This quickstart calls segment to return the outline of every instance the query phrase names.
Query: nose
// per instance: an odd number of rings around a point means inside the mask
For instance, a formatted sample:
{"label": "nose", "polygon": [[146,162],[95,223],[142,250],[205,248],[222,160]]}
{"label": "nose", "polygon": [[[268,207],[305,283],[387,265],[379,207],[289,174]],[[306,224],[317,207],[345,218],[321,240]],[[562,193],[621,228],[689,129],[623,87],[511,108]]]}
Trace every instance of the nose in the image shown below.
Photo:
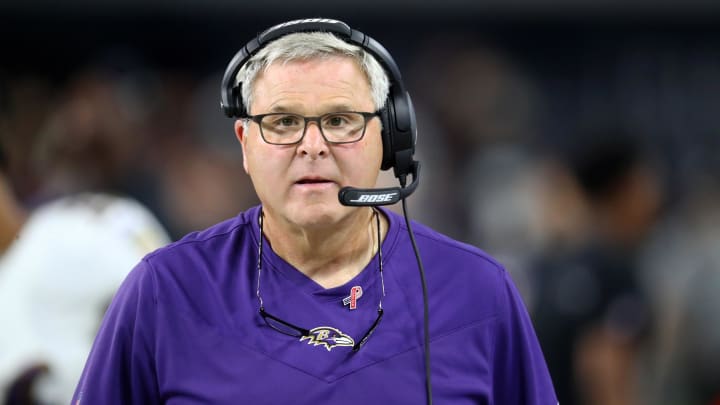
{"label": "nose", "polygon": [[304,136],[299,145],[297,151],[302,156],[308,156],[313,159],[317,159],[326,156],[328,153],[328,145],[323,136],[317,122],[308,122]]}

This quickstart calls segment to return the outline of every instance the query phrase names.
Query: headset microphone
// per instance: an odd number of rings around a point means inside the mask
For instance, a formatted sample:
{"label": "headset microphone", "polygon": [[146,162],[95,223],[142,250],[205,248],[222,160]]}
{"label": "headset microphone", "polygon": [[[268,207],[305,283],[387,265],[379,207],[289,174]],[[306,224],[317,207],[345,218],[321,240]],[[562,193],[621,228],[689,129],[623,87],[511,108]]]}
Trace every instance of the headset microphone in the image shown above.
{"label": "headset microphone", "polygon": [[372,188],[368,189],[349,187],[343,187],[338,194],[338,198],[341,204],[347,206],[377,206],[394,204],[404,199],[412,194],[419,184],[419,171],[420,165],[418,161],[413,161],[410,170],[410,174],[412,174],[412,183],[405,187]]}

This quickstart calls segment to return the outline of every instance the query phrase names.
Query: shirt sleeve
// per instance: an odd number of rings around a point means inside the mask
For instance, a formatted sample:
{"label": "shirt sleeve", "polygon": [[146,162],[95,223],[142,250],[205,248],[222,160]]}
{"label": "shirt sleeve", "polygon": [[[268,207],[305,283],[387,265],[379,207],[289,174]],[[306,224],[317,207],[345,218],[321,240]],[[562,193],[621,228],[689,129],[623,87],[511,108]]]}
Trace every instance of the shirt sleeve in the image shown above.
{"label": "shirt sleeve", "polygon": [[494,350],[493,404],[558,405],[557,399],[545,360],[526,308],[515,286],[506,271],[503,271],[499,285],[497,299],[499,318],[496,332]]}
{"label": "shirt sleeve", "polygon": [[149,264],[143,260],[132,270],[119,289],[108,308],[95,340],[74,395],[72,404],[146,404],[159,403],[157,381],[154,365],[154,332],[157,300],[152,270]]}

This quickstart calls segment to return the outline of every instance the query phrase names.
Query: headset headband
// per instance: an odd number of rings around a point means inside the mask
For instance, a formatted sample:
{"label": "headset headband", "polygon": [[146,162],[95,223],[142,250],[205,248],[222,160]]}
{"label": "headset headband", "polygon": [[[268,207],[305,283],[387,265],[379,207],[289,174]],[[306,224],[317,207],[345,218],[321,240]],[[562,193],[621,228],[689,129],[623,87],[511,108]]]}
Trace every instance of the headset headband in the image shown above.
{"label": "headset headband", "polygon": [[[404,93],[405,89],[399,69],[389,52],[375,40],[359,31],[351,29],[346,23],[337,20],[316,18],[317,19],[308,19],[296,20],[279,24],[265,30],[238,51],[226,69],[222,84],[222,89],[230,89],[236,87],[237,75],[244,64],[259,50],[272,41],[288,34],[300,32],[329,32],[352,44],[360,47],[371,54],[382,66],[388,74],[391,82],[391,91]],[[227,91],[222,91],[221,98],[221,107],[228,117],[244,117],[245,111],[234,111],[232,97]]]}

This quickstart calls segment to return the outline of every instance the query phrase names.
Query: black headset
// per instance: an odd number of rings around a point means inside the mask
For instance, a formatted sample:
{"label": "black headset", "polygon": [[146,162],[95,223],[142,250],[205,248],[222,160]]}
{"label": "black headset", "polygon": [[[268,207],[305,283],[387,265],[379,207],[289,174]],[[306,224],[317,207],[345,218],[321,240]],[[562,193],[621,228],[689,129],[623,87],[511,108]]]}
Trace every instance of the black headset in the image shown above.
{"label": "black headset", "polygon": [[221,107],[227,116],[239,118],[247,117],[247,106],[243,105],[241,93],[242,83],[235,83],[239,70],[255,53],[272,41],[288,34],[302,32],[328,32],[349,43],[360,47],[371,55],[379,62],[386,72],[390,81],[388,98],[383,108],[379,111],[383,126],[382,132],[383,154],[381,170],[393,168],[396,177],[404,179],[406,175],[411,173],[416,178],[417,164],[413,159],[417,134],[416,117],[411,99],[403,84],[400,72],[392,57],[386,49],[375,40],[359,31],[351,29],[346,23],[337,20],[316,18],[295,20],[276,25],[262,32],[238,51],[226,68],[222,82],[221,95]]}

